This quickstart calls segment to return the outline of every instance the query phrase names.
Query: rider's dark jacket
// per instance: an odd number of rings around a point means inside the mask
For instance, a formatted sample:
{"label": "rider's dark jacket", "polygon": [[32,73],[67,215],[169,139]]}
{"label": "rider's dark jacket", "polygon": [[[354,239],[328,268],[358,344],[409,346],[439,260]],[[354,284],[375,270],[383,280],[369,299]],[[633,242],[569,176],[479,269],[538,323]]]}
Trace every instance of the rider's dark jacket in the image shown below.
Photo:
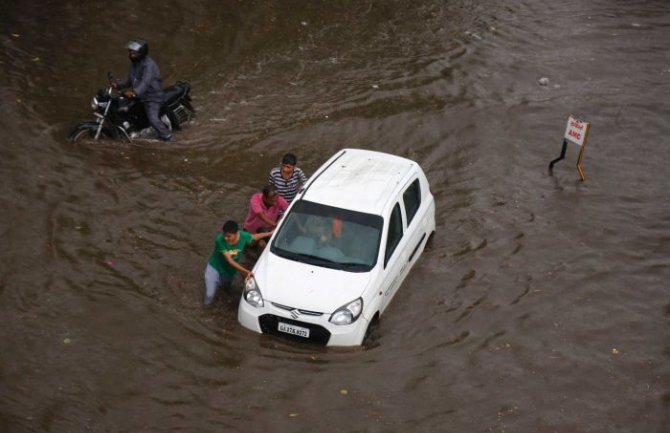
{"label": "rider's dark jacket", "polygon": [[133,91],[142,102],[157,102],[162,103],[164,99],[161,83],[160,71],[158,65],[147,55],[141,59],[132,63],[127,77],[118,84],[119,88],[126,88],[131,87]]}

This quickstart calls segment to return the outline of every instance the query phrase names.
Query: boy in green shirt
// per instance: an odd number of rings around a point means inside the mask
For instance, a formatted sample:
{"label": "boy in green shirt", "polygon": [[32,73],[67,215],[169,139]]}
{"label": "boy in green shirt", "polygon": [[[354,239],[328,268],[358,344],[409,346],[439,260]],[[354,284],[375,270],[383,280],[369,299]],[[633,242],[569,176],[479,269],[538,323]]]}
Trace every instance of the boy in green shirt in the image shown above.
{"label": "boy in green shirt", "polygon": [[235,275],[238,271],[243,275],[245,279],[251,276],[252,272],[243,267],[239,262],[243,251],[247,246],[255,244],[258,240],[270,237],[273,232],[268,232],[258,233],[253,235],[245,231],[240,231],[237,223],[229,220],[222,226],[222,232],[217,234],[214,241],[214,249],[208,260],[205,272],[205,278],[206,292],[204,300],[205,306],[211,305],[220,286],[222,286],[226,289],[230,288]]}

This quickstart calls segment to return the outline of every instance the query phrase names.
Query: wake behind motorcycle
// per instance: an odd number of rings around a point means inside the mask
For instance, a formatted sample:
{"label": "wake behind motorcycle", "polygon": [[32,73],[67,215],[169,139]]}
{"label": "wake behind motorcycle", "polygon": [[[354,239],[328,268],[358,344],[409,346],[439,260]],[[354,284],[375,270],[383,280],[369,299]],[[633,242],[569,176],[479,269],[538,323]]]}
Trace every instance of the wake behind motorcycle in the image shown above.
{"label": "wake behind motorcycle", "polygon": [[[77,141],[83,138],[88,138],[96,140],[103,138],[118,139],[130,141],[136,138],[148,138],[156,135],[147,118],[141,101],[136,98],[129,98],[118,92],[110,84],[106,89],[102,89],[92,98],[91,105],[96,120],[81,123],[75,126],[69,135],[70,141]],[[191,85],[186,81],[179,81],[164,90],[165,102],[160,112],[160,118],[170,131],[180,130],[183,125],[194,117],[195,111],[192,106],[189,94]],[[111,75],[108,73],[108,79],[111,83]]]}

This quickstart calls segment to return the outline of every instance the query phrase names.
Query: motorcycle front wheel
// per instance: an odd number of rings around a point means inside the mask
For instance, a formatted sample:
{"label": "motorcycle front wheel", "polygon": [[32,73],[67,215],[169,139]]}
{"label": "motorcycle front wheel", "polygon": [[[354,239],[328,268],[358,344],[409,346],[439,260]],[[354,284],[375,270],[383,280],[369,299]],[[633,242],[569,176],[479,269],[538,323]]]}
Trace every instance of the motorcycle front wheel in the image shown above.
{"label": "motorcycle front wheel", "polygon": [[[75,127],[69,135],[69,140],[74,143],[83,139],[88,140],[94,140],[97,130],[97,124],[80,124]],[[112,138],[113,136],[111,132],[106,128],[102,128],[99,138]]]}

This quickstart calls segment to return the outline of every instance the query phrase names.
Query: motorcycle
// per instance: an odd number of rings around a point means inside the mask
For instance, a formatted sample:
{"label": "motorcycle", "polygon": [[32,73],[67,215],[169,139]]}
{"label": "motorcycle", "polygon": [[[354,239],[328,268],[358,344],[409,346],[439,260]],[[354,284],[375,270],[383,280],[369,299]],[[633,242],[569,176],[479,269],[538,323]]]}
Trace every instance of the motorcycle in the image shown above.
{"label": "motorcycle", "polygon": [[[155,134],[147,119],[143,105],[139,99],[126,97],[122,94],[117,92],[112,84],[112,77],[108,72],[109,87],[102,89],[92,98],[91,105],[96,120],[81,123],[75,126],[69,135],[69,139],[74,142],[84,138],[90,138],[97,140],[101,138],[120,139],[130,141],[136,138],[148,138]],[[194,118],[195,111],[192,106],[189,94],[191,86],[187,81],[178,81],[177,83],[164,89],[165,102],[160,112],[160,119],[165,123],[169,130],[180,130],[182,125]]]}

